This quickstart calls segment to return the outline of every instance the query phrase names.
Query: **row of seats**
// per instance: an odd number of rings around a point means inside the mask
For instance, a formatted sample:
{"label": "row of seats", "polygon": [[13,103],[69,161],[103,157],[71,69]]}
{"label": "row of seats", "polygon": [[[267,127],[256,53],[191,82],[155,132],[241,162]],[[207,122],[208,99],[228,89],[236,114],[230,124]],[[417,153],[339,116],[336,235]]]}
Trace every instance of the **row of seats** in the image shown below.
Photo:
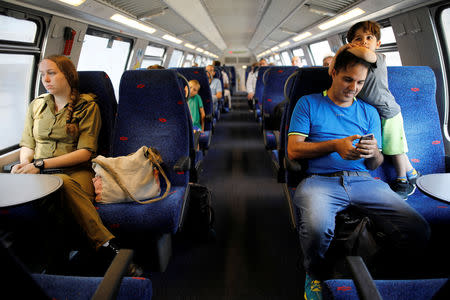
{"label": "row of seats", "polygon": [[[287,136],[291,116],[297,102],[304,95],[323,92],[332,84],[327,68],[318,67],[289,69],[285,67],[286,72],[292,75],[287,81],[287,74],[283,76],[276,67],[260,67],[255,96],[261,103],[265,145],[271,156],[278,180],[283,186],[290,210],[292,225],[296,228],[299,214],[292,201],[296,189],[299,183],[305,176],[305,166],[292,161],[287,158]],[[410,150],[408,154],[415,167],[423,174],[440,173],[445,172],[445,154],[438,113],[435,100],[436,82],[433,71],[428,67],[388,67],[388,77],[390,90],[401,107],[408,144]],[[418,190],[406,200],[414,208],[428,221],[432,229],[432,238],[430,248],[430,253],[441,257],[448,268],[448,260],[446,256],[447,248],[442,248],[442,237],[447,236],[450,228],[450,207],[442,202],[429,197]],[[284,100],[284,94],[287,98],[279,130],[280,134],[279,140],[275,138],[270,123],[265,123],[266,119],[270,120],[274,104]],[[390,182],[395,179],[395,170],[390,162],[386,161],[382,166],[371,172],[372,176],[386,182]],[[327,288],[327,294],[332,299],[356,299],[349,293],[342,293],[341,289]],[[329,285],[333,286],[341,284],[330,280]],[[379,287],[391,286],[383,282]],[[384,295],[389,296],[389,292],[383,291]],[[446,281],[438,280],[440,284]],[[341,297],[345,295],[351,297]]]}

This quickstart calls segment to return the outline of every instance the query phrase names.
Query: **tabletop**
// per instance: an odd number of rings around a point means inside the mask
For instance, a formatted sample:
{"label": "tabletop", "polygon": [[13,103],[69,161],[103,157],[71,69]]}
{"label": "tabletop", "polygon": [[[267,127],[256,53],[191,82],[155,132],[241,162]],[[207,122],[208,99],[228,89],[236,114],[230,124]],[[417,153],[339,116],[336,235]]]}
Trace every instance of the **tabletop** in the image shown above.
{"label": "tabletop", "polygon": [[438,200],[447,201],[445,202],[450,202],[450,173],[439,173],[435,174],[430,174],[421,176],[417,180],[417,186],[421,191],[430,196]]}
{"label": "tabletop", "polygon": [[0,189],[1,193],[0,200],[0,207],[5,207],[22,204],[42,198],[56,191],[61,187],[63,183],[62,179],[54,175],[34,174],[18,174],[0,173]]}

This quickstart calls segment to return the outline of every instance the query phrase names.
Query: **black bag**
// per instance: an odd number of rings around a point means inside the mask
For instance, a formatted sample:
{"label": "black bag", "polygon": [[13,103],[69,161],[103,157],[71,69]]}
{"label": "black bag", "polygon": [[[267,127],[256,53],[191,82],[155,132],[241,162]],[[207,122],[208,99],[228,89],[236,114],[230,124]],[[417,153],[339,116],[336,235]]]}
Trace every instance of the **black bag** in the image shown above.
{"label": "black bag", "polygon": [[211,205],[211,191],[205,186],[194,183],[190,183],[190,191],[187,206],[186,218],[182,229],[193,238],[200,240],[210,240],[215,238],[215,232],[213,228],[214,220],[214,211]]}
{"label": "black bag", "polygon": [[364,216],[353,210],[349,210],[339,214],[336,218],[335,236],[326,255],[328,263],[331,267],[331,277],[335,278],[350,275],[345,256],[361,256],[366,265],[370,268],[373,260],[380,249],[379,240],[379,235],[375,230],[370,220],[367,216]]}

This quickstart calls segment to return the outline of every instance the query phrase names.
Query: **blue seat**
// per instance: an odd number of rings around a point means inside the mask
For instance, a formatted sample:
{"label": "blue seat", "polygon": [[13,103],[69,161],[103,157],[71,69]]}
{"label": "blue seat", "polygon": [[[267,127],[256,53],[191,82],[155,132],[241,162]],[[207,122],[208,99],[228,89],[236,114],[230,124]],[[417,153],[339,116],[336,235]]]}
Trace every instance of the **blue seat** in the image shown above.
{"label": "blue seat", "polygon": [[191,68],[176,68],[176,71],[182,75],[188,80],[198,80],[200,84],[200,89],[198,93],[202,99],[205,112],[205,125],[204,132],[200,136],[199,140],[200,148],[203,150],[208,150],[211,142],[213,122],[213,104],[212,100],[211,91],[209,85],[208,77],[204,68],[199,68],[193,67]]}
{"label": "blue seat", "polygon": [[258,74],[255,88],[254,101],[255,117],[256,121],[261,123],[262,122],[261,109],[261,104],[262,98],[264,91],[264,83],[263,78],[266,71],[270,68],[272,67],[269,66],[258,67]]}
{"label": "blue seat", "polygon": [[104,156],[110,156],[112,152],[111,145],[112,147],[113,133],[117,109],[117,102],[111,81],[108,75],[102,71],[79,71],[78,73],[80,82],[79,91],[81,93],[92,93],[96,95],[96,101],[100,109],[102,121],[102,125],[98,140],[98,149],[97,153]]}
{"label": "blue seat", "polygon": [[262,110],[262,127],[265,146],[267,150],[272,150],[277,149],[277,141],[275,135],[274,131],[280,132],[279,124],[273,124],[273,113],[276,106],[285,99],[284,92],[285,84],[290,75],[292,75],[299,68],[290,66],[285,66],[283,67],[273,67],[266,70],[263,76],[264,91],[261,98]]}
{"label": "blue seat", "polygon": [[[124,72],[121,79],[119,101],[113,146],[113,156],[123,156],[134,152],[143,145],[152,146],[160,151],[164,162],[166,173],[172,186],[169,196],[161,201],[142,205],[134,202],[114,204],[97,204],[98,212],[106,226],[123,241],[128,241],[131,248],[145,244],[148,237],[155,236],[162,240],[166,240],[180,228],[183,217],[185,203],[189,190],[188,186],[190,163],[189,155],[190,139],[192,135],[192,130],[189,126],[188,107],[178,82],[176,72],[172,70],[138,70]],[[165,188],[162,180],[162,193]]]}
{"label": "blue seat", "polygon": [[357,256],[348,256],[347,262],[351,270],[351,274],[352,279],[331,279],[323,282],[323,300],[354,300],[358,299],[387,300],[406,300],[419,299],[423,300],[440,299],[450,299],[450,285],[449,278],[406,279],[387,280],[383,279],[373,280],[362,258]]}
{"label": "blue seat", "polygon": [[2,267],[0,271],[2,279],[2,289],[1,294],[3,299],[71,299],[75,300],[82,299],[122,299],[120,300],[135,299],[150,300],[152,297],[152,284],[149,279],[141,277],[123,277],[128,267],[134,252],[128,249],[123,249],[115,257],[104,277],[94,277],[55,275],[30,273],[20,260],[0,240],[0,260]]}

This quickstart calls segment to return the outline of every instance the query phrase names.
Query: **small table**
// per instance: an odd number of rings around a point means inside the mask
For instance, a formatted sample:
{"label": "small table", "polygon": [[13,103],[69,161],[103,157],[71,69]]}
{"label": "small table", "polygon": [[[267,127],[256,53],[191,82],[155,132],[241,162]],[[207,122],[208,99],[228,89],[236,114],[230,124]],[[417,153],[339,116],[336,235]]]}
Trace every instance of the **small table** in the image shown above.
{"label": "small table", "polygon": [[40,199],[57,191],[63,185],[63,180],[57,176],[40,174],[12,174],[0,173],[0,190],[2,194],[0,198],[0,207],[6,207],[23,204],[32,201]]}
{"label": "small table", "polygon": [[427,195],[435,199],[447,202],[450,202],[450,173],[438,173],[436,174],[430,174],[422,176],[417,179],[417,187],[423,192]]}

